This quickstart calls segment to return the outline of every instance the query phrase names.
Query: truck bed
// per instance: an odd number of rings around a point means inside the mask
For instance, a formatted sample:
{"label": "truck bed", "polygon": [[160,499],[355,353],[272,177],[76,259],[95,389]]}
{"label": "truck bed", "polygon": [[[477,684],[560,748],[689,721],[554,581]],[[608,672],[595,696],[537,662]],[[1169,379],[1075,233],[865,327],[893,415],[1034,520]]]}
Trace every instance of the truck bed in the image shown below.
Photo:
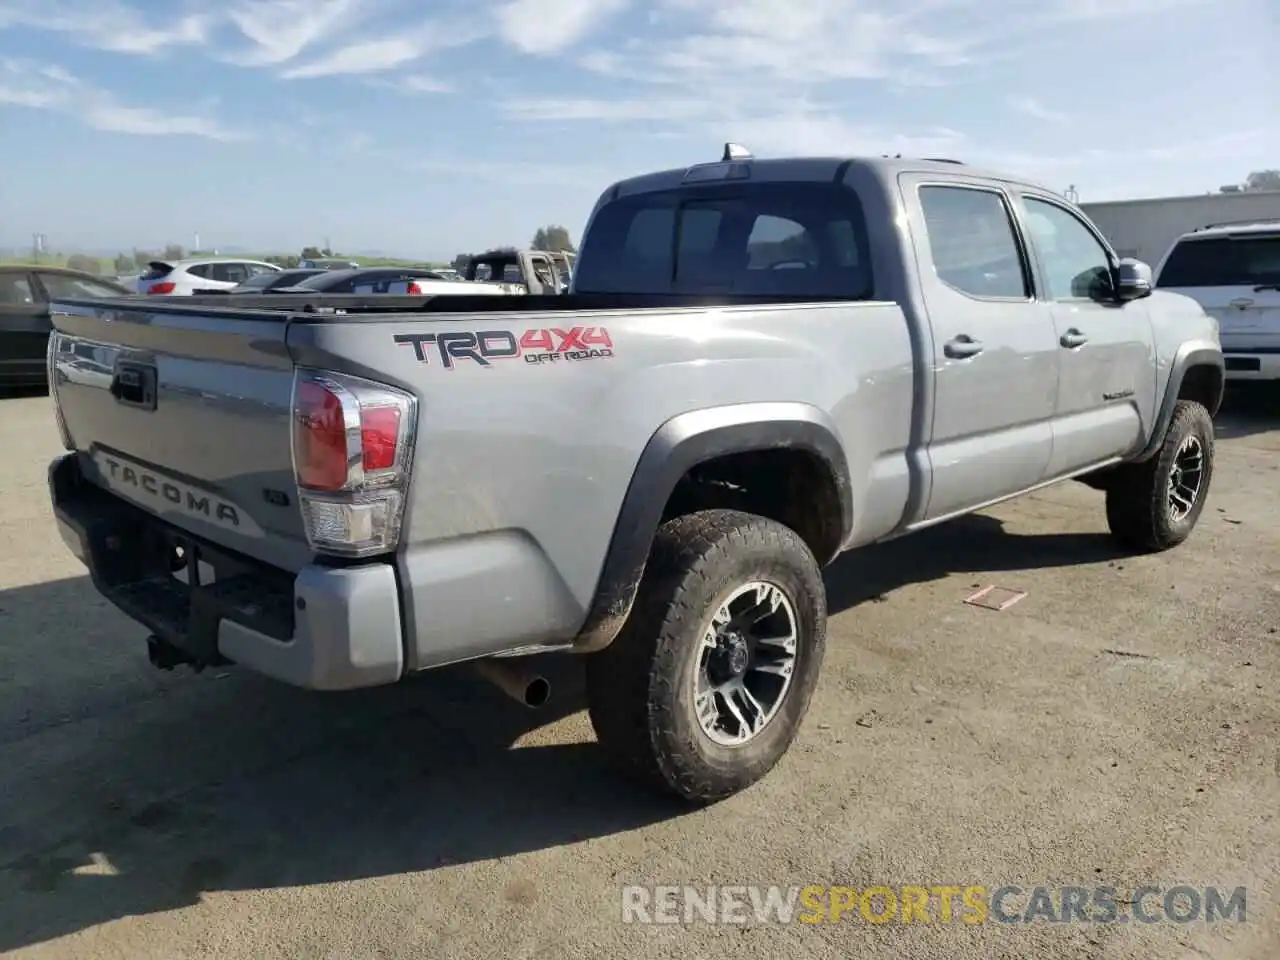
{"label": "truck bed", "polygon": [[67,306],[117,309],[162,314],[207,314],[228,318],[247,313],[257,318],[287,314],[339,314],[347,320],[358,320],[363,315],[379,318],[387,314],[442,313],[446,314],[611,311],[623,310],[708,308],[815,302],[839,302],[849,298],[736,294],[699,295],[685,294],[585,294],[508,296],[479,294],[427,296],[320,294],[312,295],[237,295],[231,303],[225,295],[199,295],[163,300],[144,296],[124,297],[106,301],[76,298],[57,301]]}

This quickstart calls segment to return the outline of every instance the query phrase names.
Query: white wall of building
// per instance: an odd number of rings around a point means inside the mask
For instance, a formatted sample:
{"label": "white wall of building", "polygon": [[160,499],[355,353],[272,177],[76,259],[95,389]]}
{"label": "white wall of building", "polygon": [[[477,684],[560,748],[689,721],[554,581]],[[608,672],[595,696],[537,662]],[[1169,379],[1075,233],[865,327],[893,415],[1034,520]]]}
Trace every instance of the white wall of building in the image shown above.
{"label": "white wall of building", "polygon": [[1087,203],[1079,205],[1123,257],[1136,257],[1156,267],[1178,237],[1197,228],[1216,223],[1257,220],[1280,220],[1280,191],[1263,191],[1152,199]]}

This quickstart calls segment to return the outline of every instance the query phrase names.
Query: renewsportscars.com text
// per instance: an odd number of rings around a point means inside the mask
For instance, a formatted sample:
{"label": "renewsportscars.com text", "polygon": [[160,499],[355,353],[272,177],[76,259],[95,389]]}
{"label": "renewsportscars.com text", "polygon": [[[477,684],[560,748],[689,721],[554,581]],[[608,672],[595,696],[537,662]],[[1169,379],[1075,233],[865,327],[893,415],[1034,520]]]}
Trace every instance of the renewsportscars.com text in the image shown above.
{"label": "renewsportscars.com text", "polygon": [[628,886],[620,889],[623,923],[695,924],[804,923],[864,922],[873,924],[904,923],[1018,924],[1041,923],[1086,924],[1246,922],[1246,887],[1225,888],[1151,884],[1125,891],[1109,886],[1050,886],[920,885],[852,887],[846,886]]}

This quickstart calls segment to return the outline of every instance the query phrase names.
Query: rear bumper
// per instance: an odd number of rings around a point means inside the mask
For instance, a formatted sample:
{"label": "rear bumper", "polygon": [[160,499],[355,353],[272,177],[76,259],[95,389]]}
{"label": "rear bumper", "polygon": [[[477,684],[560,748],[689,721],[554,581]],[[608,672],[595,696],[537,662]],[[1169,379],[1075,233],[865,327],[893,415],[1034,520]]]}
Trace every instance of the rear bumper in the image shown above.
{"label": "rear bumper", "polygon": [[1280,379],[1280,348],[1254,352],[1244,349],[1234,348],[1224,349],[1225,375],[1227,380],[1273,380]]}
{"label": "rear bumper", "polygon": [[[398,586],[393,566],[379,562],[340,567],[308,565],[293,576],[197,540],[84,480],[74,453],[53,461],[48,474],[53,509],[62,540],[88,569],[96,589],[114,605],[201,667],[231,662],[295,686],[317,690],[342,690],[386,684],[400,680],[405,668]],[[218,571],[212,584],[192,586],[173,577],[173,546],[177,545]]]}

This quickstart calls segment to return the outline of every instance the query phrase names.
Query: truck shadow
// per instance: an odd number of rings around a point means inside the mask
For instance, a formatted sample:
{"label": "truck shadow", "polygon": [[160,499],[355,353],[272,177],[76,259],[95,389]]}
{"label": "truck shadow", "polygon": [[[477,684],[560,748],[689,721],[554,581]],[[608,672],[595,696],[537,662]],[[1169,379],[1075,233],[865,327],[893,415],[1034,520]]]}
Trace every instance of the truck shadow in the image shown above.
{"label": "truck shadow", "polygon": [[1229,384],[1215,422],[1215,431],[1218,439],[1236,439],[1280,430],[1280,389],[1272,382],[1239,382]]}
{"label": "truck shadow", "polygon": [[999,519],[985,514],[970,514],[908,536],[844,554],[826,569],[829,614],[834,615],[911,583],[923,583],[955,573],[1009,571],[1071,566],[1115,560],[1129,555],[1104,533],[1009,534]]}
{"label": "truck shadow", "polygon": [[[632,786],[609,770],[582,717],[567,732],[539,730],[584,708],[580,662],[546,657],[554,698],[542,711],[528,711],[461,668],[438,671],[394,687],[344,694],[310,695],[232,669],[223,674],[160,673],[146,664],[138,629],[96,601],[86,577],[0,592],[0,692],[0,954],[128,916],[152,914],[194,904],[206,893],[300,886],[411,874],[569,845],[680,816],[684,809]],[[59,611],[90,610],[72,629],[58,629]],[[520,903],[534,892],[514,888],[505,895]],[[28,653],[12,653],[13,641],[21,641]],[[515,745],[532,732],[533,745]]]}
{"label": "truck shadow", "polygon": [[[21,640],[0,648],[0,953],[81,931],[122,917],[163,912],[198,903],[204,894],[303,886],[412,874],[570,845],[690,814],[676,804],[634,788],[608,768],[582,716],[553,731],[539,730],[584,708],[581,664],[569,658],[543,658],[555,691],[550,706],[533,713],[513,703],[463,669],[439,671],[393,687],[347,694],[310,695],[244,673],[164,674],[146,665],[140,631],[97,597],[86,577],[0,591],[0,635]],[[837,613],[885,592],[957,571],[1027,568],[1101,561],[1115,556],[1102,534],[1010,536],[993,517],[975,516],[846,556],[827,570],[831,612]],[[535,894],[518,881],[494,895],[522,903]]]}

